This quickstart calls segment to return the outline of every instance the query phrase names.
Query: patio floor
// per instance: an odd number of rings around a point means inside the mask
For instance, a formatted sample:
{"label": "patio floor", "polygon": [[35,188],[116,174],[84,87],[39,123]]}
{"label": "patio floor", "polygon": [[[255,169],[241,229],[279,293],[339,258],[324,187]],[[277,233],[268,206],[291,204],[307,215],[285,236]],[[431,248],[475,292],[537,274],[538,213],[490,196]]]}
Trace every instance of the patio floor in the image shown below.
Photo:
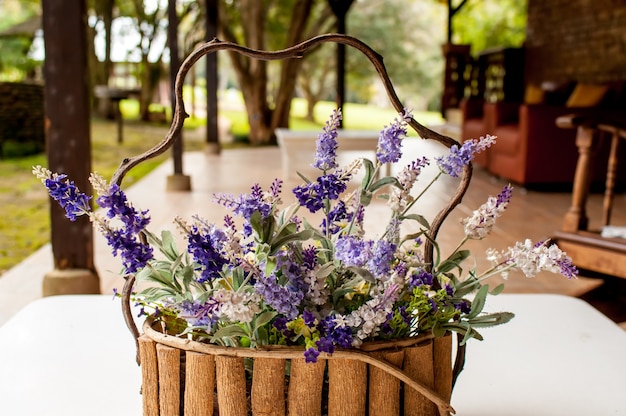
{"label": "patio floor", "polygon": [[[274,178],[281,176],[281,161],[278,147],[263,147],[225,150],[219,155],[197,152],[186,152],[184,158],[184,172],[191,177],[192,192],[165,192],[166,178],[173,170],[171,161],[166,162],[139,182],[127,189],[129,198],[137,208],[150,210],[153,232],[166,228],[173,229],[172,219],[177,216],[188,219],[197,214],[212,222],[220,223],[227,211],[211,202],[213,194],[221,192],[236,194],[247,192],[255,181],[267,189]],[[491,247],[503,249],[526,237],[536,240],[547,238],[552,232],[560,227],[562,217],[569,207],[570,195],[566,193],[539,193],[516,188],[509,208],[496,227],[490,237],[482,241],[473,241],[467,246],[477,258],[476,263],[480,268],[488,266],[482,258],[485,249]],[[41,289],[44,274],[52,270],[52,256],[49,244],[0,277],[0,325],[26,304],[42,296]],[[464,235],[459,221],[481,205],[489,195],[496,195],[506,183],[490,176],[476,167],[472,183],[461,205],[456,208],[440,231],[438,239],[443,251],[452,250]],[[508,278],[505,291],[512,293],[556,293],[577,296],[587,293],[601,284],[601,280],[585,278],[569,281],[560,276],[544,273],[532,279],[525,278],[521,273],[514,272]],[[117,274],[121,264],[110,254],[103,237],[95,236],[95,260],[101,282],[102,293],[111,293],[114,287],[121,288],[122,280]],[[436,211],[439,204],[455,190],[454,178],[446,178],[434,187],[417,210],[429,219]],[[414,138],[405,144],[403,160],[396,166],[403,166],[418,156],[442,154],[437,144],[430,144]],[[366,209],[366,228],[372,236],[379,234],[388,217],[385,203],[378,201]],[[282,187],[285,204],[290,202],[292,188],[301,182],[298,178],[289,178]],[[626,200],[620,195],[616,215],[626,215]],[[340,155],[340,164],[353,160],[356,156],[352,151]],[[592,205],[598,209],[601,203],[600,196],[594,195]],[[308,166],[300,166],[301,170],[307,172]],[[467,269],[474,263],[468,261]],[[496,276],[494,284],[501,279]]]}

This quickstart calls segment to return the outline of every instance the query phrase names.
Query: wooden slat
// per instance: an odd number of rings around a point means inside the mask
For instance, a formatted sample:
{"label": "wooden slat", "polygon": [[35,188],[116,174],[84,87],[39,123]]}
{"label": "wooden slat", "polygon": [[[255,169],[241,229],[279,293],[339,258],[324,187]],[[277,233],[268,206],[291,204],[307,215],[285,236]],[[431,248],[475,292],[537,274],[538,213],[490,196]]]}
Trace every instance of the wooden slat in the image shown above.
{"label": "wooden slat", "polygon": [[180,358],[181,350],[157,343],[156,350],[158,362],[159,384],[159,407],[161,415],[176,415],[180,414]]}
{"label": "wooden slat", "polygon": [[288,415],[311,416],[321,416],[322,398],[322,394],[324,378],[324,374],[326,366],[326,360],[318,359],[318,363],[306,363],[304,358],[300,359],[291,359],[288,395]]}
{"label": "wooden slat", "polygon": [[452,390],[452,370],[453,366],[452,359],[452,336],[450,335],[433,339],[433,357],[434,367],[433,367],[435,379],[434,390],[443,398],[449,402],[451,398]]}
{"label": "wooden slat", "polygon": [[156,343],[146,336],[140,336],[138,339],[141,364],[142,380],[142,386],[141,390],[143,406],[143,416],[159,416],[158,366],[157,362]]}
{"label": "wooden slat", "polygon": [[255,416],[285,416],[285,372],[286,360],[282,359],[262,358],[255,358],[254,361],[251,401],[252,414]]}
{"label": "wooden slat", "polygon": [[185,371],[184,416],[212,416],[214,411],[215,371],[215,363],[214,356],[205,354],[188,351],[186,355]]}
{"label": "wooden slat", "polygon": [[[435,385],[434,375],[433,350],[432,341],[425,344],[405,349],[405,354],[403,368],[404,372],[412,379],[420,382],[427,387],[434,389]],[[418,392],[404,385],[404,416],[435,416],[439,414],[436,406],[428,399]]]}
{"label": "wooden slat", "polygon": [[328,404],[328,416],[363,416],[366,411],[367,385],[367,364],[355,360],[343,359],[331,359],[328,364],[329,391]]}
{"label": "wooden slat", "polygon": [[215,357],[217,391],[217,396],[220,416],[248,416],[247,396],[244,359],[239,357],[219,356]]}
{"label": "wooden slat", "polygon": [[[400,414],[400,400],[401,384],[400,380],[380,369],[370,365],[369,368],[369,390],[368,395],[369,399],[368,404],[370,416],[378,415],[379,416],[396,416]],[[404,357],[404,350],[388,352],[373,352],[372,355],[397,367],[402,368]]]}

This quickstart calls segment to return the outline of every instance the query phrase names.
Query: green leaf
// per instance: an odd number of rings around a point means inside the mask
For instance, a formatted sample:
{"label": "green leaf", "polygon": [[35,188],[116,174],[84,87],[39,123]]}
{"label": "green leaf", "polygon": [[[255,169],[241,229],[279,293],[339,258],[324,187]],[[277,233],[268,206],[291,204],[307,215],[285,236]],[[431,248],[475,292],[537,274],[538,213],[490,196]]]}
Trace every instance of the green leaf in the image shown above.
{"label": "green leaf", "polygon": [[402,187],[398,180],[394,177],[384,177],[370,185],[368,189],[370,192],[374,192],[384,186],[388,185],[392,185],[397,187],[401,189]]}
{"label": "green leaf", "polygon": [[470,313],[467,315],[467,319],[469,320],[478,316],[482,311],[485,305],[489,287],[485,285],[480,288],[472,302]]}
{"label": "green leaf", "polygon": [[170,231],[165,230],[161,232],[162,246],[162,251],[171,261],[179,257],[179,254],[174,237]]}
{"label": "green leaf", "polygon": [[272,254],[279,250],[282,247],[291,242],[296,241],[305,241],[314,237],[314,232],[311,230],[304,230],[297,233],[290,234],[286,234],[279,238],[272,240],[270,253]]}
{"label": "green leaf", "polygon": [[261,327],[270,322],[277,314],[277,312],[273,311],[266,311],[256,316],[252,322],[252,327],[253,333],[257,333],[255,332]]}
{"label": "green leaf", "polygon": [[467,320],[472,326],[481,327],[490,327],[500,325],[507,323],[513,319],[515,315],[510,312],[498,312],[496,313],[486,314]]}
{"label": "green leaf", "polygon": [[490,293],[492,295],[497,295],[501,293],[505,287],[504,283],[501,283],[493,289]]}
{"label": "green leaf", "polygon": [[347,269],[353,272],[368,282],[372,283],[376,283],[376,279],[374,275],[368,270],[364,268],[353,266],[351,266],[347,268]]}
{"label": "green leaf", "polygon": [[426,229],[430,229],[430,225],[428,221],[427,221],[425,217],[419,214],[414,213],[412,214],[404,215],[400,218],[403,220],[406,219],[413,220],[417,221],[420,225],[424,226]]}
{"label": "green leaf", "polygon": [[471,255],[469,250],[459,250],[451,255],[451,256],[440,264],[437,269],[437,273],[445,273],[457,268],[461,269],[460,264]]}
{"label": "green leaf", "polygon": [[336,304],[346,295],[350,293],[353,293],[355,291],[351,288],[337,288],[333,293],[333,303]]}
{"label": "green leaf", "polygon": [[249,334],[240,326],[236,324],[232,324],[221,328],[213,334],[212,341],[217,340],[221,338],[236,337],[240,337],[249,336]]}
{"label": "green leaf", "polygon": [[363,158],[362,160],[365,171],[364,176],[362,182],[362,189],[368,189],[369,185],[371,182],[373,178],[375,169],[374,165],[372,161],[366,158]]}
{"label": "green leaf", "polygon": [[311,180],[310,180],[300,172],[298,171],[296,171],[297,175],[304,181],[306,182],[304,183],[310,184],[311,182]]}

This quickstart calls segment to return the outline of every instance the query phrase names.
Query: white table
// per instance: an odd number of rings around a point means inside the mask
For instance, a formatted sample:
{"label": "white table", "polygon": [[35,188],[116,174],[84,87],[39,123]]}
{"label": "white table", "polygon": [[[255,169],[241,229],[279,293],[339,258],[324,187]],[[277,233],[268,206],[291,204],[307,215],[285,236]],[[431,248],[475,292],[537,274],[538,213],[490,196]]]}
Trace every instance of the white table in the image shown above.
{"label": "white table", "polygon": [[0,415],[33,416],[126,416],[136,416],[142,413],[140,390],[141,382],[140,369],[135,360],[135,343],[123,321],[119,299],[114,299],[109,295],[82,295],[78,296],[59,296],[44,298],[29,304],[15,315],[0,328]]}
{"label": "white table", "polygon": [[453,393],[452,404],[459,416],[557,416],[626,415],[626,332],[587,303],[576,298],[547,295],[502,295],[491,297],[486,309],[493,311],[510,311],[516,313],[516,317],[505,325],[480,331],[486,340],[468,342],[466,365],[458,380]]}
{"label": "white table", "polygon": [[[305,131],[285,129],[276,129],[276,134],[281,153],[283,172],[283,177],[288,178],[296,175],[296,169],[301,169],[308,166],[313,163],[316,147],[316,141],[321,131]],[[375,154],[378,146],[378,142],[380,131],[372,130],[343,130],[339,129],[337,139],[339,152],[352,151],[368,152]],[[390,172],[390,167],[387,163],[384,174],[388,176]]]}
{"label": "white table", "polygon": [[[494,311],[505,310],[515,312],[517,316],[507,325],[482,331],[486,341],[469,341],[465,371],[460,376],[454,391],[452,403],[459,415],[553,416],[626,415],[626,332],[592,307],[578,299],[555,295],[505,295],[490,298],[487,309]],[[28,305],[0,328],[0,415],[40,416],[107,415],[141,415],[140,370],[134,360],[135,354],[134,343],[123,322],[119,301],[108,296],[86,295],[44,298]]]}

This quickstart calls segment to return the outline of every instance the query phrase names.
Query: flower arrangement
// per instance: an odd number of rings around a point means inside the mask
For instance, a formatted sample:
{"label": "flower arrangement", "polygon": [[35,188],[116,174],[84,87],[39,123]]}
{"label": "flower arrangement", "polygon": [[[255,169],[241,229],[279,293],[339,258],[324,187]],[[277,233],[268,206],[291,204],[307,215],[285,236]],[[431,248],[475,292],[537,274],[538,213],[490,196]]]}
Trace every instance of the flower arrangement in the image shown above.
{"label": "flower arrangement", "polygon": [[[189,220],[178,218],[174,221],[187,242],[185,250],[177,249],[174,235],[167,230],[156,236],[147,229],[150,221],[148,212],[134,208],[119,187],[92,173],[90,181],[98,196],[96,202],[105,212],[91,210],[90,197],[79,191],[66,175],[53,173],[37,165],[33,170],[72,221],[85,214],[105,237],[114,254],[121,257],[125,274],[135,274],[137,282],[147,282],[146,288],[133,295],[146,314],[176,324],[178,336],[225,346],[258,347],[269,345],[302,345],[307,362],[315,362],[320,352],[333,353],[336,348],[353,348],[372,340],[396,340],[430,332],[439,337],[448,331],[461,333],[463,343],[472,338],[482,339],[478,328],[505,323],[514,316],[508,312],[483,313],[486,296],[502,291],[502,285],[492,289],[484,282],[491,276],[519,268],[528,278],[545,269],[573,279],[578,274],[569,257],[549,241],[533,243],[528,240],[501,252],[490,250],[487,255],[494,265],[483,273],[473,269],[465,273],[462,264],[471,254],[462,248],[467,240],[485,238],[510,202],[512,188],[509,184],[462,222],[465,237],[451,253],[444,257],[425,217],[412,212],[431,185],[444,175],[457,177],[474,156],[494,143],[495,138],[489,135],[450,148],[450,153],[433,161],[438,173],[424,186],[417,186],[422,170],[433,167],[427,157],[415,159],[395,176],[377,177],[383,163],[398,163],[411,114],[406,110],[381,131],[375,162],[362,158],[343,168],[336,165],[338,127],[342,112],[337,109],[319,135],[313,166],[321,172],[315,180],[306,179],[292,191],[297,202],[281,210],[282,180],[275,180],[267,191],[255,184],[249,193],[237,196],[225,194],[214,195],[215,202],[231,210],[220,227],[197,216]],[[374,238],[363,229],[366,209],[375,196],[386,199],[391,214],[383,234]],[[403,236],[400,225],[412,222],[420,231]],[[435,248],[432,263],[426,260],[423,252],[426,241]],[[364,175],[360,186],[350,191],[350,182],[359,170]],[[321,214],[322,222],[315,227],[302,212]]]}

